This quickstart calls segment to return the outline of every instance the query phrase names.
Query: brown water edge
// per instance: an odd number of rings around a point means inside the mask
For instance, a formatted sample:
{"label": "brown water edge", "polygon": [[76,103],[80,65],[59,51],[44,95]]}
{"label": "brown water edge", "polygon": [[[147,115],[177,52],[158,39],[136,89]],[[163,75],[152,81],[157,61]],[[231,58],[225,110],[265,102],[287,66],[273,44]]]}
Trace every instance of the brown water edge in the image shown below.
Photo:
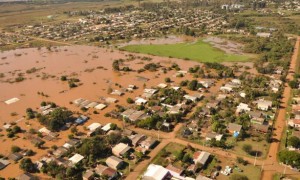
{"label": "brown water edge", "polygon": [[196,41],[197,39],[197,38],[189,36],[181,35],[180,36],[176,35],[168,35],[168,36],[156,38],[151,38],[135,39],[128,42],[116,44],[120,47],[122,47],[130,45],[139,45],[156,44],[174,44],[178,43],[189,42]]}
{"label": "brown water edge", "polygon": [[[135,80],[137,75],[151,79],[145,83],[146,87],[155,86],[163,82],[166,77],[170,77],[174,81],[173,84],[177,84],[184,79],[193,79],[191,75],[187,74],[184,78],[173,77],[175,70],[171,71],[166,74],[155,72],[146,72],[139,74],[137,72],[121,73],[112,71],[112,63],[114,59],[126,58],[126,54],[134,54],[115,50],[86,46],[54,47],[51,52],[43,48],[39,50],[34,48],[28,49],[21,49],[0,53],[0,73],[4,73],[5,77],[0,80],[0,129],[3,123],[15,122],[25,116],[25,112],[26,108],[30,108],[37,109],[42,101],[49,101],[54,102],[60,106],[66,107],[73,111],[81,111],[77,106],[68,103],[78,98],[84,98],[93,101],[97,101],[101,102],[100,97],[114,97],[118,99],[120,105],[127,105],[126,99],[129,97],[134,98],[142,94],[144,82]],[[0,154],[8,155],[12,145],[16,145],[36,151],[38,153],[31,159],[36,160],[45,155],[52,145],[62,146],[70,133],[69,130],[61,132],[58,140],[54,142],[46,142],[45,149],[38,149],[31,144],[29,140],[23,140],[23,134],[19,134],[20,138],[15,140],[9,139],[6,136],[0,137]],[[105,113],[115,109],[115,104],[111,104],[97,115],[92,113],[92,109],[85,113],[92,118],[83,126],[87,126],[93,122],[104,124],[109,122],[113,122],[121,126],[121,122],[104,116]],[[162,57],[148,56],[153,58],[152,62],[156,63],[160,62],[164,66],[170,67],[173,62],[178,63],[182,70],[188,70],[188,68],[198,64],[197,62]],[[116,82],[126,88],[129,84],[133,84],[139,87],[134,93],[125,93],[125,96],[120,97],[107,94],[107,88],[120,89],[114,85]],[[13,163],[6,168],[0,171],[0,176],[6,177],[15,177],[22,173],[19,169],[19,164]],[[67,82],[62,82],[59,78],[63,75],[72,75],[80,80],[84,84],[74,89],[70,89]],[[22,119],[17,124],[23,129],[28,130],[32,128],[38,129],[42,127],[36,120],[29,120]],[[149,61],[136,60],[128,62],[124,63],[136,71]],[[20,72],[25,73],[24,77],[27,78],[23,82],[15,83],[8,83],[4,81],[10,78],[14,79]],[[21,101],[8,105],[5,104],[4,101],[17,96]],[[42,69],[32,74],[26,74],[25,71],[34,67]],[[56,76],[44,80],[41,78],[43,73],[49,76]],[[37,94],[38,91],[50,96],[47,98]],[[93,72],[85,72],[85,70],[94,68]],[[15,112],[19,115],[11,116],[11,112]],[[79,126],[79,131],[84,131],[82,126]],[[14,72],[18,70],[15,75],[8,72]],[[96,69],[101,66],[105,69]],[[7,135],[4,131],[0,133]],[[136,54],[138,57],[143,55]]]}

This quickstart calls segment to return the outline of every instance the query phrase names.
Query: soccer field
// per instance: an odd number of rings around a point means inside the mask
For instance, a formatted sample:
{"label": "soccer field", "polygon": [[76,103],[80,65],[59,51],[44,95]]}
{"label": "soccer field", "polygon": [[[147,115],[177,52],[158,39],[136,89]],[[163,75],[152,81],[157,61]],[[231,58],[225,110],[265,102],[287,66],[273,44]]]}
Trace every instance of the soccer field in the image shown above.
{"label": "soccer field", "polygon": [[200,41],[189,43],[169,44],[147,45],[130,45],[120,48],[123,50],[131,52],[147,54],[166,57],[171,57],[189,60],[193,60],[201,62],[225,62],[223,61],[242,62],[248,61],[252,58],[246,55],[228,54],[221,50],[214,47],[208,43],[204,42],[200,40]]}

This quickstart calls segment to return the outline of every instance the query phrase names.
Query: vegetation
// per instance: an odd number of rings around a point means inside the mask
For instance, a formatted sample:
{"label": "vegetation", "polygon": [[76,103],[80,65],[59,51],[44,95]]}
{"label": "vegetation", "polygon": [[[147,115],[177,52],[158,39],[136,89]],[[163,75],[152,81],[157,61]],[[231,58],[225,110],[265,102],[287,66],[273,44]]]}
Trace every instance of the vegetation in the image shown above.
{"label": "vegetation", "polygon": [[259,57],[257,61],[255,61],[255,66],[260,73],[267,74],[273,73],[275,69],[279,66],[284,67],[282,68],[287,69],[289,64],[290,58],[293,51],[293,45],[282,32],[278,31],[278,32],[272,34],[273,38],[262,38],[253,36],[245,37],[246,36],[240,37],[235,37],[231,36],[230,39],[233,39],[237,41],[245,43],[244,51],[250,53],[254,53],[259,54]]}
{"label": "vegetation", "polygon": [[250,59],[249,57],[240,55],[231,54],[227,54],[220,50],[213,47],[209,44],[200,40],[199,42],[193,43],[168,44],[166,45],[130,45],[123,48],[122,49],[127,51],[155,55],[159,56],[170,57],[193,60],[201,62],[212,62],[235,61],[249,61]]}
{"label": "vegetation", "polygon": [[53,131],[59,131],[67,122],[71,122],[73,120],[72,113],[72,112],[67,110],[64,108],[59,107],[59,108],[54,109],[50,114],[46,115],[38,114],[37,117],[40,123],[44,125],[48,128]]}
{"label": "vegetation", "polygon": [[289,151],[285,149],[285,150],[280,151],[279,154],[279,160],[285,164],[290,165],[293,167],[297,168],[298,170],[300,167],[300,154],[297,152],[293,151]]}
{"label": "vegetation", "polygon": [[127,103],[129,104],[133,104],[134,102],[135,101],[131,98],[127,98]]}
{"label": "vegetation", "polygon": [[7,135],[10,139],[11,138],[15,137],[15,134],[23,132],[22,131],[22,129],[18,126],[17,125],[13,126],[13,127],[6,130],[7,131]]}
{"label": "vegetation", "polygon": [[15,145],[11,147],[11,152],[14,153],[22,151],[21,150],[21,148],[17,146],[15,146]]}
{"label": "vegetation", "polygon": [[294,147],[295,148],[299,148],[300,146],[300,139],[298,137],[294,136],[293,136],[289,138],[288,141],[288,146]]}
{"label": "vegetation", "polygon": [[31,173],[36,171],[35,166],[35,165],[30,158],[25,158],[20,161],[20,166],[19,164],[20,169],[24,170],[25,172],[29,172]]}
{"label": "vegetation", "polygon": [[235,174],[231,175],[229,179],[232,180],[248,180],[250,179],[246,176],[241,174]]}

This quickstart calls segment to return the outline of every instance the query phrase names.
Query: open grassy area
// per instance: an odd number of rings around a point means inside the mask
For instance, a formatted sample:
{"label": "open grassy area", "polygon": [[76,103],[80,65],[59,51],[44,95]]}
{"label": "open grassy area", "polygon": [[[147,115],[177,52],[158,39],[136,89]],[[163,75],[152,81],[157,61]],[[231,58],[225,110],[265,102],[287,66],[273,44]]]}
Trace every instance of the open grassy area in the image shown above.
{"label": "open grassy area", "polygon": [[195,42],[186,43],[172,44],[146,45],[132,45],[126,46],[120,49],[132,52],[148,54],[166,57],[171,57],[184,59],[189,60],[193,60],[201,62],[212,62],[235,61],[237,62],[242,61],[249,61],[251,58],[245,55],[228,54],[218,49],[213,47],[208,43],[204,42],[200,40],[201,41]]}
{"label": "open grassy area", "polygon": [[244,166],[240,165],[239,168],[244,171],[242,172],[238,172],[238,171],[234,169],[232,175],[231,173],[231,177],[233,174],[238,174],[245,175],[247,176],[249,180],[257,180],[261,179],[261,169],[259,167],[251,165]]}
{"label": "open grassy area", "polygon": [[[252,156],[246,153],[243,149],[243,145],[248,144],[252,146],[253,150],[254,151],[258,151],[262,154],[258,155],[258,159],[262,159],[266,158],[267,153],[269,148],[269,144],[264,140],[262,139],[264,138],[263,136],[261,137],[251,138],[247,138],[243,141],[239,141],[235,144],[233,149],[229,150],[238,155],[239,155],[251,157],[253,158],[255,156]],[[233,139],[233,138],[234,137],[231,137],[227,139],[227,143],[235,141]]]}
{"label": "open grassy area", "polygon": [[163,150],[159,152],[153,160],[153,163],[156,164],[160,165],[164,165],[165,161],[166,163],[166,159],[164,156],[163,158],[164,154],[174,155],[179,152],[183,150],[186,147],[184,146],[179,144],[173,143],[169,143]]}

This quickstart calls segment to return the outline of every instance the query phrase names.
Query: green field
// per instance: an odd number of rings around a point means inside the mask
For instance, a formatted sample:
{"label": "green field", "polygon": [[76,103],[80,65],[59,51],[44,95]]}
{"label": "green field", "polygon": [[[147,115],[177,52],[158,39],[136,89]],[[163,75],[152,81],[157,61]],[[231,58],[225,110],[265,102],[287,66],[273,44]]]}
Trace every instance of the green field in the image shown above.
{"label": "green field", "polygon": [[201,62],[221,62],[226,61],[241,62],[248,61],[252,58],[245,55],[227,54],[223,51],[214,47],[208,43],[204,42],[200,40],[200,41],[193,43],[166,44],[154,45],[130,45],[120,48],[123,50],[131,52],[147,54],[166,57],[171,57],[189,60],[193,60]]}

